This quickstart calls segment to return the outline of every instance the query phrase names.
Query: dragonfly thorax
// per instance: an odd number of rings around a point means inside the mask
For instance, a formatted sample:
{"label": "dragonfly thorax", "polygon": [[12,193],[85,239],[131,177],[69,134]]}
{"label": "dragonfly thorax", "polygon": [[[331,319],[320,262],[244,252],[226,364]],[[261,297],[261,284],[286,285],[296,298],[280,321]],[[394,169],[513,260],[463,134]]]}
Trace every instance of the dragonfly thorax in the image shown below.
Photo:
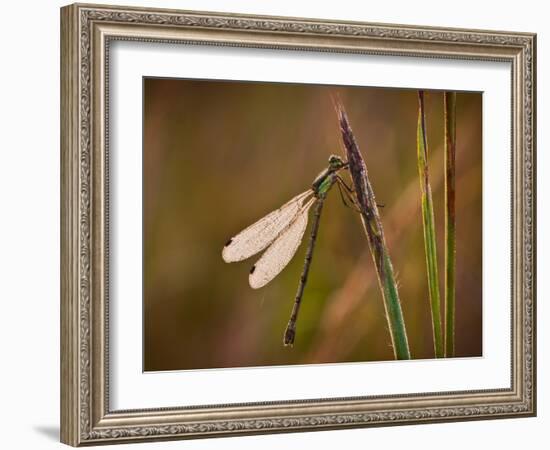
{"label": "dragonfly thorax", "polygon": [[312,184],[312,189],[314,192],[315,197],[319,198],[325,196],[330,189],[334,183],[336,179],[336,172],[328,167],[317,176]]}
{"label": "dragonfly thorax", "polygon": [[336,180],[336,173],[347,165],[339,156],[335,155],[331,155],[329,158],[329,164],[327,168],[320,172],[313,182],[312,187],[314,194],[317,198],[323,197],[330,189]]}

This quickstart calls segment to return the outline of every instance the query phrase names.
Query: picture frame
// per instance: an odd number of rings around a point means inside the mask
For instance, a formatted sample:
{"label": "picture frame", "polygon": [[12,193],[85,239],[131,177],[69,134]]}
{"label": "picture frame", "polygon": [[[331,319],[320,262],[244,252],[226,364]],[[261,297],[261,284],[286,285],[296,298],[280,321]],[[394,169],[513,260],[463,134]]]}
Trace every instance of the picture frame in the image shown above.
{"label": "picture frame", "polygon": [[[61,441],[72,446],[288,432],[515,417],[536,416],[536,49],[536,35],[527,33],[440,28],[233,14],[77,4],[61,8]],[[109,289],[113,281],[109,260],[112,256],[109,229],[111,176],[109,139],[111,130],[109,105],[111,45],[117,41],[152,43],[163,45],[203,45],[224,48],[262,49],[268,52],[293,51],[298,59],[301,52],[405,57],[465,62],[488,61],[509,64],[511,109],[510,130],[510,278],[510,330],[509,387],[442,391],[411,392],[383,395],[363,395],[323,398],[242,401],[207,405],[186,404],[126,409],[112,409],[111,369],[115,355],[111,354],[111,316]]]}

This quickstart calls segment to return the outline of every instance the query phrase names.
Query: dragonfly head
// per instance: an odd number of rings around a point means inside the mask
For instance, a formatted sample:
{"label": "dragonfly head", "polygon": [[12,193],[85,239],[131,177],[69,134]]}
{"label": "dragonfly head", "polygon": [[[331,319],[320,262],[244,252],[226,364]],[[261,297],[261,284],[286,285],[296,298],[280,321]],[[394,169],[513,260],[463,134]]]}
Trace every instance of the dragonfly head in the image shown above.
{"label": "dragonfly head", "polygon": [[335,155],[331,155],[329,158],[329,169],[334,170],[338,170],[343,168],[346,167],[346,164],[340,156]]}

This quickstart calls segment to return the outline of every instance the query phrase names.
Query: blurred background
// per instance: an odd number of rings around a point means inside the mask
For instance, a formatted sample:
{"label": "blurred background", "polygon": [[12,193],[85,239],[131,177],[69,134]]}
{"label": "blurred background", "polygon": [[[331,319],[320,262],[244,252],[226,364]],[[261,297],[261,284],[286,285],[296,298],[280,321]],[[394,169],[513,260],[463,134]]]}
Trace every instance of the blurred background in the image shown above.
{"label": "blurred background", "polygon": [[[268,285],[256,291],[248,286],[248,272],[260,254],[240,263],[225,264],[220,255],[226,240],[307,188],[333,153],[344,155],[331,93],[337,93],[343,102],[368,169],[380,209],[387,242],[397,276],[412,357],[425,359],[434,357],[427,284],[416,156],[417,91],[400,89],[145,78],[144,83],[144,143],[143,154],[144,204],[144,367],[145,371],[391,360],[393,352],[375,271],[358,213],[344,206],[336,189],[331,190],[323,211],[317,243],[299,317],[294,348],[284,347],[281,340],[290,315],[303,264],[309,230],[292,262]],[[482,95],[478,93],[457,93],[457,244],[456,357],[482,356]],[[444,188],[443,183],[443,93],[426,90],[426,113],[431,177],[438,241],[439,273],[443,287]]]}

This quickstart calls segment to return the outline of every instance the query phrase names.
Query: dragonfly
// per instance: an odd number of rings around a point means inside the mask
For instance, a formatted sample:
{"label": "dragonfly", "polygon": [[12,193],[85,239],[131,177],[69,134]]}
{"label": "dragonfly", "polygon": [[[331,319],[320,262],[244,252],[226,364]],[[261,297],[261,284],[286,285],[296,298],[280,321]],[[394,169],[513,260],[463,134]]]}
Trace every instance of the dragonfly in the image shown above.
{"label": "dragonfly", "polygon": [[254,290],[263,287],[276,277],[291,261],[302,241],[308,222],[309,210],[314,206],[314,214],[302,272],[296,294],[290,318],[284,334],[283,342],[284,346],[293,346],[295,340],[297,319],[309,273],[320,222],[321,214],[326,197],[333,186],[337,184],[342,200],[347,206],[356,205],[352,189],[342,178],[339,173],[350,165],[337,155],[330,155],[328,165],[314,180],[310,189],[297,195],[278,209],[266,215],[227,241],[222,252],[222,258],[226,263],[242,261],[264,250],[266,250],[251,268],[249,274],[249,284]]}

